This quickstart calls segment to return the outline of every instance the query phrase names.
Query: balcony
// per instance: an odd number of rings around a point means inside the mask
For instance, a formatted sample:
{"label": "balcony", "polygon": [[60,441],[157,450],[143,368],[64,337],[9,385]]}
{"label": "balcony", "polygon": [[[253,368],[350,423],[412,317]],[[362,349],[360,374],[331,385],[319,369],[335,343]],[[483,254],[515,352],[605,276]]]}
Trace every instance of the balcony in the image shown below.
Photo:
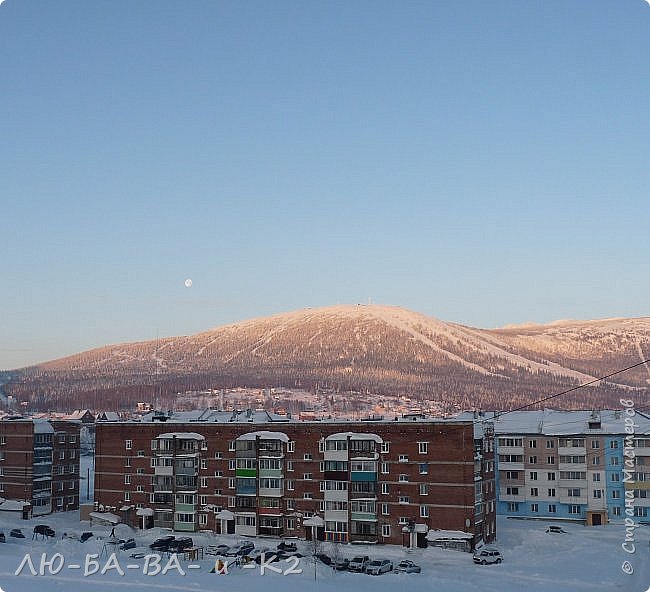
{"label": "balcony", "polygon": [[239,468],[235,470],[235,475],[236,477],[247,478],[256,478],[257,474],[257,473],[256,469],[251,469]]}
{"label": "balcony", "polygon": [[353,482],[366,481],[377,482],[377,472],[361,471],[352,471],[350,475],[350,480]]}
{"label": "balcony", "polygon": [[352,511],[350,515],[351,520],[356,521],[366,521],[377,522],[377,514],[373,512],[356,512]]}
{"label": "balcony", "polygon": [[186,532],[194,532],[196,528],[194,523],[185,522],[181,522],[175,521],[174,524],[174,529],[175,531]]}
{"label": "balcony", "polygon": [[154,469],[154,473],[155,475],[166,476],[172,476],[174,473],[174,467],[172,466],[156,466]]}
{"label": "balcony", "polygon": [[498,461],[498,467],[499,471],[524,471],[524,465],[523,461],[521,462],[506,462]]}
{"label": "balcony", "polygon": [[350,533],[350,541],[363,542],[372,543],[376,543],[378,538],[378,534],[358,534]]}
{"label": "balcony", "polygon": [[197,507],[193,504],[177,503],[175,505],[175,511],[181,513],[194,513]]}
{"label": "balcony", "polygon": [[283,497],[283,487],[275,488],[267,488],[259,487],[259,496],[264,497]]}
{"label": "balcony", "polygon": [[[259,469],[259,478],[283,478],[283,473],[282,469]],[[239,476],[238,472],[236,476]]]}
{"label": "balcony", "polygon": [[277,507],[258,507],[258,515],[263,516],[282,516],[283,512],[281,508]]}
{"label": "balcony", "polygon": [[586,447],[582,446],[583,447],[576,447],[570,446],[572,447],[558,447],[558,455],[575,455],[586,456]]}
{"label": "balcony", "polygon": [[177,466],[174,473],[177,475],[179,475],[196,476],[198,473],[198,467],[195,466],[191,467],[179,467]]}

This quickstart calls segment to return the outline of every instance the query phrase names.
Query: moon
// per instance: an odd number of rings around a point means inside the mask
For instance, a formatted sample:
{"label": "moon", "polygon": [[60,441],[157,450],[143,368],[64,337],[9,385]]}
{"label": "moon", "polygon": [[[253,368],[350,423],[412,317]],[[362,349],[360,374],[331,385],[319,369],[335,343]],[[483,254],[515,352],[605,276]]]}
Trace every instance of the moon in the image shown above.
{"label": "moon", "polygon": [[192,279],[189,278],[185,280],[184,284],[186,288],[190,288],[192,285]]}

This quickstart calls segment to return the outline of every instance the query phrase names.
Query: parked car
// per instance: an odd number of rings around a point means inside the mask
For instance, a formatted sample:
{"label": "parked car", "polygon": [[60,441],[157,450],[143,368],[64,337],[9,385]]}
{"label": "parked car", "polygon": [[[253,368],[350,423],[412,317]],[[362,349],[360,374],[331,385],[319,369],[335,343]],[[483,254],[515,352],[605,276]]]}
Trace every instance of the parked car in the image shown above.
{"label": "parked car", "polygon": [[476,551],[473,556],[473,561],[478,564],[484,565],[489,564],[498,564],[502,562],[503,558],[499,550],[490,548],[483,548]]}
{"label": "parked car", "polygon": [[83,532],[79,540],[83,543],[90,539],[92,536],[93,538],[93,533],[91,532]]}
{"label": "parked car", "polygon": [[171,553],[182,553],[184,550],[193,546],[193,542],[192,538],[188,537],[180,537],[182,538],[177,538],[170,542],[168,546],[167,551]]}
{"label": "parked car", "polygon": [[295,542],[292,542],[288,543],[284,541],[283,541],[277,545],[277,549],[281,551],[292,552],[296,552],[297,550],[297,546]]}
{"label": "parked car", "polygon": [[5,535],[3,531],[0,531],[0,543],[2,543],[6,542],[6,538]]}
{"label": "parked car", "polygon": [[349,563],[348,569],[352,572],[364,572],[366,567],[370,562],[369,556],[355,556]]}
{"label": "parked car", "polygon": [[402,560],[394,569],[395,572],[414,573],[421,573],[421,567],[412,561],[408,560]]}
{"label": "parked car", "polygon": [[25,538],[25,535],[23,534],[21,529],[17,528],[16,529],[12,529],[10,532],[10,536],[12,537],[19,538]]}
{"label": "parked car", "polygon": [[334,569],[338,571],[344,571],[348,570],[350,562],[351,561],[347,558],[340,558],[335,561],[334,565]]}
{"label": "parked car", "polygon": [[243,542],[228,548],[228,550],[224,552],[224,555],[230,557],[243,556],[251,552],[254,548],[254,544],[248,541],[247,542]]}
{"label": "parked car", "polygon": [[377,559],[372,561],[366,566],[365,571],[367,574],[374,575],[380,575],[389,572],[393,570],[393,564],[391,560],[385,559]]}
{"label": "parked car", "polygon": [[205,553],[211,555],[223,555],[229,548],[229,546],[224,544],[220,544],[218,545],[209,545],[206,549]]}
{"label": "parked car", "polygon": [[316,558],[317,558],[326,565],[330,566],[333,562],[331,558],[327,555],[323,553],[318,553],[320,554],[316,554]]}
{"label": "parked car", "polygon": [[546,529],[546,533],[566,533],[566,532],[562,527],[555,525],[549,525]]}
{"label": "parked car", "polygon": [[151,550],[163,552],[167,551],[171,542],[175,540],[175,536],[170,535],[170,536],[161,537],[157,539],[149,546]]}
{"label": "parked car", "polygon": [[137,546],[135,540],[131,538],[127,540],[123,540],[120,545],[120,550],[127,550],[135,548]]}

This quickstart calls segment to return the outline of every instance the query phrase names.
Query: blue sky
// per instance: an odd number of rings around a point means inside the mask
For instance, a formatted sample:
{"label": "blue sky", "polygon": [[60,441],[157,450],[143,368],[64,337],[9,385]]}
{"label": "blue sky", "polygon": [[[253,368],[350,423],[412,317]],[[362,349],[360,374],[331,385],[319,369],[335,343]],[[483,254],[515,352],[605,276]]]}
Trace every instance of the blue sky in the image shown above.
{"label": "blue sky", "polygon": [[237,320],[310,306],[373,301],[404,306],[439,318],[484,327],[527,321],[649,315],[649,264],[650,6],[642,0],[407,2],[112,2],[6,0],[0,7],[0,166],[2,270],[0,297],[0,370],[48,359],[105,344],[192,333]]}

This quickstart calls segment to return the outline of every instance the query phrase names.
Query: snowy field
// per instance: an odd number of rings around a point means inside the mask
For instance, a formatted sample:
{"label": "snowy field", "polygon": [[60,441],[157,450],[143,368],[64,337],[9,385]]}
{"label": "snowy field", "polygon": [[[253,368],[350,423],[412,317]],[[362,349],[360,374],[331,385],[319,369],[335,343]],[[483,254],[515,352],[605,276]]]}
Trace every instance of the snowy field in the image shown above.
{"label": "snowy field", "polygon": [[[50,592],[111,592],[133,590],[141,592],[218,590],[240,592],[302,591],[306,589],[336,591],[353,589],[357,592],[394,590],[396,586],[414,591],[551,592],[609,591],[622,590],[645,592],[650,586],[650,527],[641,527],[635,530],[636,553],[628,554],[621,549],[626,530],[621,524],[592,528],[572,524],[562,525],[567,534],[545,534],[546,522],[520,521],[499,519],[499,540],[497,545],[504,557],[503,564],[482,566],[473,563],[471,554],[432,548],[409,551],[395,546],[339,545],[339,554],[348,558],[360,553],[392,559],[396,563],[403,558],[411,559],[422,566],[422,574],[386,574],[379,577],[335,571],[318,561],[314,580],[314,565],[307,556],[300,559],[301,574],[280,575],[272,572],[261,576],[259,565],[254,569],[230,568],[228,575],[210,574],[216,558],[208,555],[202,560],[190,563],[181,559],[180,564],[186,575],[174,568],[154,576],[143,573],[144,559],[134,559],[129,556],[135,552],[149,553],[147,546],[155,537],[169,533],[155,529],[142,533],[120,524],[115,531],[122,538],[136,537],[138,548],[116,554],[116,559],[124,575],[113,569],[85,577],[83,572],[87,554],[101,555],[90,559],[102,567],[108,566],[108,554],[102,552],[111,528],[78,522],[78,513],[72,512],[23,521],[18,518],[0,517],[0,528],[5,533],[7,542],[0,545],[0,588],[5,592],[46,590]],[[32,575],[26,564],[21,575],[14,575],[27,553],[38,572],[43,552],[49,560],[58,552],[64,557],[64,566],[57,575]],[[241,537],[191,534],[196,545],[239,543]],[[56,530],[56,537],[45,541],[31,541],[32,529],[36,523],[48,524]],[[91,529],[96,536],[85,543],[62,537],[63,532],[80,534]],[[260,546],[275,548],[279,540],[265,538],[254,541]],[[19,527],[23,529],[26,539],[10,538],[9,530]],[[633,565],[634,573],[626,576],[620,566],[626,559]],[[299,551],[308,555],[308,542],[298,541]],[[330,544],[324,543],[322,551],[331,555],[336,553]],[[282,562],[273,565],[287,571],[289,564]],[[76,563],[81,569],[69,568]]]}

